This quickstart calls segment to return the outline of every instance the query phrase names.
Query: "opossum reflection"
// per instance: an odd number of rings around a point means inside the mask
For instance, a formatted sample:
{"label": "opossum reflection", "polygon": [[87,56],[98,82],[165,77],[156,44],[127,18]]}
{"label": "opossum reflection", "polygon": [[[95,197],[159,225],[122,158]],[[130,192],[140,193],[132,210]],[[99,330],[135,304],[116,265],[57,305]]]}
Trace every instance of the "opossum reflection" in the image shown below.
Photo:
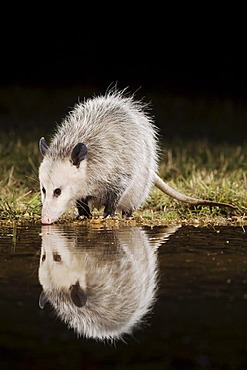
{"label": "opossum reflection", "polygon": [[51,304],[60,318],[79,335],[97,339],[120,339],[123,334],[132,332],[133,327],[143,322],[144,317],[150,310],[154,302],[157,279],[157,260],[156,251],[160,242],[177,229],[165,229],[151,244],[149,235],[142,229],[136,227],[113,230],[105,230],[81,229],[77,231],[78,235],[66,233],[69,229],[56,226],[43,226],[42,231],[42,246],[39,271],[39,279],[43,289],[39,300],[42,309],[48,301]]}

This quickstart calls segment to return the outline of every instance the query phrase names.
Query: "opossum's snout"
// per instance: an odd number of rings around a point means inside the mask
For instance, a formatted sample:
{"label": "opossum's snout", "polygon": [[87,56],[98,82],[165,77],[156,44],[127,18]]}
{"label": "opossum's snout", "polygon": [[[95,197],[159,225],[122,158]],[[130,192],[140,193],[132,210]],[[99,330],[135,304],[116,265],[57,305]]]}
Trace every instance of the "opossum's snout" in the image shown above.
{"label": "opossum's snout", "polygon": [[48,225],[53,223],[57,220],[48,216],[42,216],[41,221],[42,224],[44,225]]}
{"label": "opossum's snout", "polygon": [[48,225],[52,224],[57,221],[60,216],[65,212],[66,208],[64,207],[60,208],[57,204],[54,204],[54,202],[50,205],[45,202],[44,202],[42,210],[41,221],[42,224],[44,225]]}
{"label": "opossum's snout", "polygon": [[86,167],[87,161],[84,160],[87,154],[87,147],[82,143],[77,143],[71,153],[70,158],[58,159],[53,159],[45,154],[48,149],[47,145],[43,138],[40,139],[40,148],[41,152],[45,157],[40,166],[39,171],[40,188],[43,207],[42,208],[42,212],[41,223],[45,225],[49,225],[57,221],[60,216],[65,213],[70,203],[76,200],[82,188],[82,183],[84,182],[86,175]]}

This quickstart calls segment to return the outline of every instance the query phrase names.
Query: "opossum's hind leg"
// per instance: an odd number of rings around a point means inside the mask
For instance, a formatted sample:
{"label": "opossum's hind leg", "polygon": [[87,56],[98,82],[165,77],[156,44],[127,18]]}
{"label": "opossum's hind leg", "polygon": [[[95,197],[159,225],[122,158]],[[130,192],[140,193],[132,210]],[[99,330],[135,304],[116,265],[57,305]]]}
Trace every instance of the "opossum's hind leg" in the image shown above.
{"label": "opossum's hind leg", "polygon": [[78,210],[79,216],[83,216],[87,218],[92,218],[92,215],[88,204],[89,198],[90,197],[85,197],[87,198],[81,198],[81,199],[76,201],[76,205]]}
{"label": "opossum's hind leg", "polygon": [[114,190],[110,190],[107,192],[106,199],[104,204],[105,206],[103,216],[103,218],[105,218],[109,216],[114,217],[115,215],[115,214],[119,199],[120,199],[120,191]]}

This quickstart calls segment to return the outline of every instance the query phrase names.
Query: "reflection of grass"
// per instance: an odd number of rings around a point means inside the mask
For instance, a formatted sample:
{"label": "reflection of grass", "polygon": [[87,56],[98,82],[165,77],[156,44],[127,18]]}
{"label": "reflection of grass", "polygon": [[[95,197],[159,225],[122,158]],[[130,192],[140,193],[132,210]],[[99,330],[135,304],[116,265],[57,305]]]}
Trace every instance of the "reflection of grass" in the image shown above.
{"label": "reflection of grass", "polygon": [[[232,217],[230,222],[237,221],[247,224],[246,216],[247,206],[246,196],[247,186],[247,156],[246,147],[223,145],[214,146],[206,142],[175,142],[167,144],[165,149],[161,156],[160,173],[166,182],[178,190],[188,195],[223,202],[227,202],[237,205],[241,211],[242,217]],[[40,159],[37,142],[30,142],[25,145],[19,140],[10,140],[4,137],[0,146],[0,219],[5,220],[35,220],[40,218],[41,207],[37,177],[38,166]],[[153,189],[144,206],[135,215],[134,222],[154,223],[176,223],[180,222],[193,223],[225,223],[233,215],[227,214],[227,210],[214,208],[211,210],[207,207],[201,207],[193,208],[183,203],[179,203],[169,198],[156,189]]]}

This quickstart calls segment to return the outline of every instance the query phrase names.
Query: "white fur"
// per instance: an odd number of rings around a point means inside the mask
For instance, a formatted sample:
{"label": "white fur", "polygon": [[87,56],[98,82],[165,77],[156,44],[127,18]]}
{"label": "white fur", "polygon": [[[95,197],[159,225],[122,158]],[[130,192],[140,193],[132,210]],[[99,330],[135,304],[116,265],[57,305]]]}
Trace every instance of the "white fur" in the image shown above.
{"label": "white fur", "polygon": [[[154,176],[157,170],[157,158],[156,135],[152,120],[144,110],[144,106],[140,102],[134,101],[132,97],[125,97],[123,93],[114,91],[104,96],[99,96],[76,105],[74,109],[57,129],[52,139],[39,170],[40,186],[48,190],[46,199],[43,198],[42,222],[49,223],[56,221],[58,217],[66,211],[69,201],[79,199],[83,196],[92,196],[93,202],[92,206],[101,207],[109,189],[121,188],[121,194],[117,208],[124,211],[135,211],[145,200],[154,181]],[[88,149],[88,154],[78,169],[71,165],[69,159],[74,146],[80,142],[84,143]],[[60,197],[65,199],[53,199],[52,193],[56,187],[61,187],[63,191]]]}
{"label": "white fur", "polygon": [[[97,339],[120,339],[124,333],[131,333],[134,326],[140,324],[153,305],[155,295],[157,279],[157,257],[156,253],[157,239],[155,246],[151,245],[145,231],[138,228],[127,228],[119,230],[105,230],[100,232],[92,229],[85,230],[80,228],[80,234],[73,237],[65,234],[63,227],[53,226],[42,226],[42,246],[39,273],[39,279],[45,295],[54,308],[59,317],[80,335]],[[84,307],[77,307],[72,301],[69,295],[69,287],[78,282],[87,294],[87,301]],[[160,240],[175,230],[167,230],[168,234],[161,234]],[[59,255],[61,260],[55,261],[54,255]]]}
{"label": "white fur", "polygon": [[[52,161],[49,157],[45,156],[40,166],[39,174],[41,189],[43,207],[42,208],[42,223],[47,224],[55,222],[66,210],[69,204],[77,199],[85,195],[84,192],[87,187],[86,184],[86,158],[81,164],[80,168],[74,167],[69,160],[60,160]],[[60,188],[63,195],[55,198],[53,193],[55,188]],[[43,186],[45,185],[46,193],[45,197],[42,191]]]}

